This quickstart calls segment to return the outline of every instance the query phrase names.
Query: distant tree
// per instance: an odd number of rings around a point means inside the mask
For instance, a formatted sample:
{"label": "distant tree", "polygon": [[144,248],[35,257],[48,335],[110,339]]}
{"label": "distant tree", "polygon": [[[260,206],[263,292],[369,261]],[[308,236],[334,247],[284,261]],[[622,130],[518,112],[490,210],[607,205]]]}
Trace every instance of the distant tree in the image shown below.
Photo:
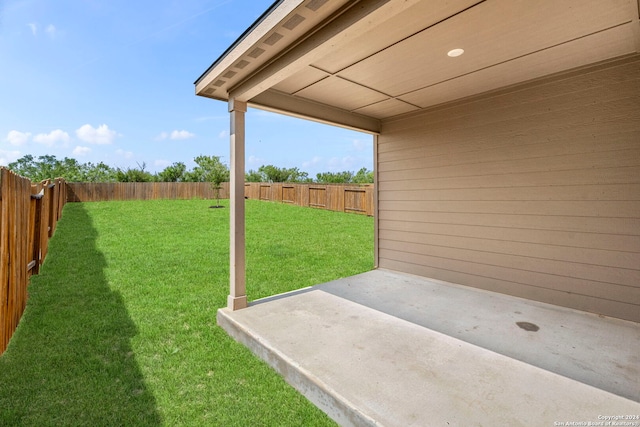
{"label": "distant tree", "polygon": [[174,162],[172,165],[168,166],[162,171],[158,175],[158,180],[162,182],[179,182],[184,181],[184,176],[186,171],[186,167],[184,163],[180,162]]}
{"label": "distant tree", "polygon": [[60,161],[53,155],[44,155],[38,157],[38,161],[35,163],[38,167],[39,176],[34,180],[31,181],[40,181],[45,179],[61,177],[64,175],[62,166]]}
{"label": "distant tree", "polygon": [[196,165],[191,171],[189,171],[184,174],[184,180],[191,182],[209,182],[214,190],[218,202],[216,206],[220,208],[219,197],[222,182],[229,182],[229,169],[227,165],[222,162],[220,156],[210,156],[200,155],[193,159]]}
{"label": "distant tree", "polygon": [[219,157],[216,157],[217,161],[212,164],[209,172],[207,175],[207,181],[211,182],[212,187],[214,190],[217,201],[216,207],[222,207],[220,204],[220,191],[222,182],[229,181],[229,170],[227,166],[219,161]]}
{"label": "distant tree", "polygon": [[341,172],[328,172],[318,173],[316,176],[316,182],[321,183],[349,183],[353,182],[354,175],[353,172],[347,171]]}
{"label": "distant tree", "polygon": [[88,162],[83,165],[83,182],[116,182],[116,169],[109,166],[102,162],[95,164]]}
{"label": "distant tree", "polygon": [[32,155],[26,155],[13,162],[9,163],[7,168],[14,172],[33,181],[39,181],[42,179],[39,179],[40,175],[39,164]]}
{"label": "distant tree", "polygon": [[290,175],[288,170],[284,168],[280,168],[272,165],[264,165],[259,168],[259,172],[261,172],[264,178],[264,182],[286,182]]}
{"label": "distant tree", "polygon": [[70,182],[76,182],[83,181],[84,175],[84,165],[81,165],[76,159],[66,157],[61,160],[57,159],[54,155],[44,155],[40,156],[36,159],[31,155],[26,155],[21,158],[9,164],[8,168],[18,174],[28,178],[34,182],[38,182],[47,179],[57,178],[61,177]]}
{"label": "distant tree", "polygon": [[88,168],[87,164],[80,164],[76,159],[65,157],[62,161],[58,166],[62,168],[58,171],[62,177],[64,177],[67,181],[74,182],[82,182],[86,181],[87,174]]}
{"label": "distant tree", "polygon": [[374,183],[374,176],[373,171],[368,170],[366,167],[362,167],[354,176],[352,182],[361,184],[368,183]]}
{"label": "distant tree", "polygon": [[307,172],[301,171],[296,167],[292,168],[282,168],[271,165],[263,165],[256,171],[250,170],[245,176],[246,180],[250,182],[309,182],[310,180]]}
{"label": "distant tree", "polygon": [[221,156],[209,156],[201,155],[194,158],[196,165],[193,169],[184,174],[184,180],[190,182],[212,182],[211,177],[212,179],[211,172],[222,167],[226,172],[226,177],[222,182],[229,180],[228,168],[225,164],[221,162]]}
{"label": "distant tree", "polygon": [[145,170],[147,164],[143,162],[142,164],[138,164],[138,168],[128,168],[125,170],[118,168],[116,170],[116,180],[119,182],[151,182],[155,181],[155,176],[149,172]]}
{"label": "distant tree", "polygon": [[245,181],[248,182],[263,182],[264,177],[263,176],[260,172],[253,170],[249,170],[249,171],[245,173]]}
{"label": "distant tree", "polygon": [[313,180],[309,177],[307,172],[301,171],[296,167],[292,168],[288,169],[290,176],[289,174],[289,178],[286,182],[296,182],[300,183],[307,182],[312,182]]}

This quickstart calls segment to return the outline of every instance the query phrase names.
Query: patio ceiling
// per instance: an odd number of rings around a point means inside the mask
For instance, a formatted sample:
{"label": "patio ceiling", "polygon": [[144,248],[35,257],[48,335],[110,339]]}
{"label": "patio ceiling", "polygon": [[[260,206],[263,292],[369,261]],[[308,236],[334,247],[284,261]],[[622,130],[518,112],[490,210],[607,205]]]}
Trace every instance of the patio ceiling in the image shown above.
{"label": "patio ceiling", "polygon": [[[637,53],[640,49],[640,33],[638,0],[453,0],[449,1],[389,0],[346,1],[342,0],[279,1],[196,81],[196,94],[214,99],[243,101],[252,106],[371,132],[379,132],[382,120],[590,64]],[[464,49],[464,54],[455,58],[446,54],[453,49]]]}

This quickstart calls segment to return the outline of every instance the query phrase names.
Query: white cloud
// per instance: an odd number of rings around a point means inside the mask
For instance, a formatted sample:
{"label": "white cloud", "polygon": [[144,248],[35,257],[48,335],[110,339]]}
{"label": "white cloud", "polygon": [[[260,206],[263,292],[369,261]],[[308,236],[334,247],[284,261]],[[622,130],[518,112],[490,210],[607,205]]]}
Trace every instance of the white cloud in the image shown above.
{"label": "white cloud", "polygon": [[71,140],[67,132],[58,129],[52,131],[48,134],[39,134],[33,137],[33,141],[37,142],[50,147],[54,145],[58,142],[67,143]]}
{"label": "white cloud", "polygon": [[19,146],[23,145],[27,142],[31,135],[31,133],[27,132],[22,132],[13,130],[8,132],[6,139],[8,143],[15,146]]}
{"label": "white cloud", "polygon": [[37,35],[37,24],[33,23],[30,23],[26,25],[29,26],[34,37],[35,36]]}
{"label": "white cloud", "polygon": [[156,138],[156,140],[163,140],[167,139],[176,140],[183,140],[195,137],[195,134],[185,130],[175,130],[170,133],[165,132],[161,132]]}
{"label": "white cloud", "polygon": [[86,124],[76,130],[76,134],[80,140],[93,144],[104,145],[111,144],[117,135],[118,135],[116,131],[110,130],[106,124],[103,124],[96,128],[93,128],[90,124]]}
{"label": "white cloud", "polygon": [[49,24],[46,28],[45,31],[50,38],[54,38],[56,36],[56,32],[57,32],[56,28],[53,24]]}
{"label": "white cloud", "polygon": [[161,168],[165,168],[170,165],[171,165],[171,162],[167,160],[158,159],[160,160],[154,160],[154,166]]}
{"label": "white cloud", "polygon": [[118,149],[114,152],[118,155],[125,158],[126,159],[130,159],[133,157],[134,153],[130,151],[126,151],[121,149]]}
{"label": "white cloud", "polygon": [[221,139],[225,139],[229,138],[229,131],[227,130],[223,130],[218,134],[218,138]]}
{"label": "white cloud", "polygon": [[14,150],[10,151],[4,150],[0,150],[0,165],[5,165],[5,166],[12,162],[17,160],[21,155],[20,151]]}
{"label": "white cloud", "polygon": [[82,146],[76,146],[72,152],[75,155],[79,156],[83,156],[91,152],[92,151],[91,148]]}
{"label": "white cloud", "polygon": [[171,133],[170,138],[173,140],[182,140],[192,138],[196,135],[192,133],[185,130],[184,130],[179,131],[175,130]]}

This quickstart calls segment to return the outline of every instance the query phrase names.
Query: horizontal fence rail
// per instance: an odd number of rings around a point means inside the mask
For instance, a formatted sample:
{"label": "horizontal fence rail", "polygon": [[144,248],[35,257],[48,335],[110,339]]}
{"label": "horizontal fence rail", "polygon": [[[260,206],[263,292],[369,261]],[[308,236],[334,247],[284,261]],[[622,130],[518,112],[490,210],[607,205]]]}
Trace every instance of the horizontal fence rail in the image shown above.
{"label": "horizontal fence rail", "polygon": [[[301,183],[252,183],[245,183],[245,198],[294,204],[300,206],[311,207],[336,211],[361,214],[370,216],[374,216],[374,184],[323,184]],[[67,183],[68,195],[68,202],[81,202],[123,200],[186,199],[213,199],[217,197],[210,183],[166,182],[156,182],[154,183]],[[229,199],[229,183],[222,183],[219,196],[222,199]]]}
{"label": "horizontal fence rail", "polygon": [[65,181],[61,179],[49,180],[36,184],[1,167],[0,172],[0,355],[4,352],[17,326],[26,306],[28,281],[32,275],[38,274],[47,252],[49,239],[53,234],[67,197]]}

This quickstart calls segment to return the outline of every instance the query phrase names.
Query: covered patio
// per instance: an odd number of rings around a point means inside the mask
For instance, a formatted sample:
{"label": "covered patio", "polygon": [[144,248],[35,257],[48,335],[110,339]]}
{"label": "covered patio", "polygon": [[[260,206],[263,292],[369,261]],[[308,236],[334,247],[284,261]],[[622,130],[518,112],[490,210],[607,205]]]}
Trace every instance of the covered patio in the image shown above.
{"label": "covered patio", "polygon": [[[231,271],[228,307],[218,312],[218,323],[278,370],[294,386],[342,425],[562,425],[615,422],[640,423],[637,419],[605,417],[640,414],[640,194],[640,16],[638,0],[460,0],[441,2],[413,0],[278,0],[195,81],[197,95],[228,103],[230,117]],[[244,182],[245,114],[249,106],[370,133],[374,141],[375,209],[374,255],[375,271],[248,304],[245,282]]]}
{"label": "covered patio", "polygon": [[415,426],[468,425],[553,426],[555,422],[600,422],[602,416],[640,413],[639,355],[640,331],[639,324],[387,270],[379,270],[256,301],[247,309],[235,311],[225,309],[218,311],[218,323],[231,335],[276,369],[287,381],[340,424],[346,426]]}

